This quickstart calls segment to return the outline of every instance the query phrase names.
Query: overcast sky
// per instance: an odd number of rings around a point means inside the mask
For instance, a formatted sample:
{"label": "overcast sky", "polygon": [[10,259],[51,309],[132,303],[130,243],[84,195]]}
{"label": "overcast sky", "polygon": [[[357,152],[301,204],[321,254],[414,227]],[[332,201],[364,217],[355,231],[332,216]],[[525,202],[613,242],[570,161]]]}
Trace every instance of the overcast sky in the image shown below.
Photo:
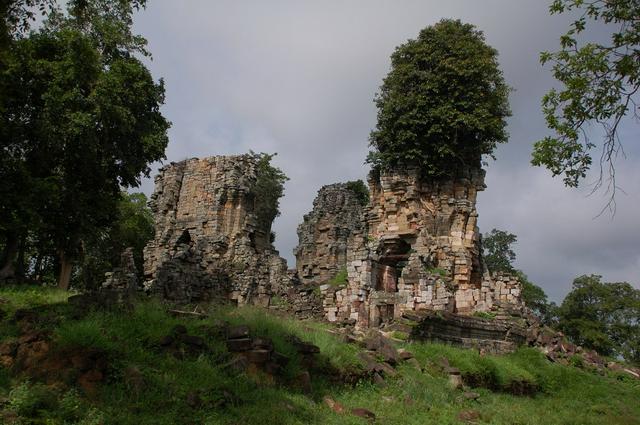
{"label": "overcast sky", "polygon": [[[618,162],[618,181],[626,193],[619,192],[617,214],[596,217],[607,201],[603,194],[590,196],[588,186],[578,190],[565,188],[560,178],[552,179],[547,171],[529,165],[532,143],[548,134],[540,110],[540,98],[554,83],[549,71],[538,63],[539,51],[555,49],[570,20],[565,16],[548,16],[548,0],[390,1],[272,1],[150,0],[147,10],[136,16],[136,31],[147,37],[154,60],[148,65],[156,78],[164,77],[167,93],[163,114],[173,123],[166,161],[215,155],[244,153],[248,151],[279,153],[274,162],[290,177],[274,229],[277,234],[276,246],[293,268],[293,249],[297,243],[296,228],[322,185],[365,177],[369,168],[363,164],[368,148],[368,134],[375,125],[376,110],[372,100],[389,68],[389,58],[395,47],[416,36],[421,29],[443,18],[458,18],[483,30],[488,43],[499,51],[502,70],[509,85],[515,89],[510,98],[513,114],[509,122],[510,142],[497,150],[497,159],[487,166],[487,189],[478,196],[479,228],[484,233],[496,227],[518,235],[516,265],[558,302],[570,290],[572,279],[581,274],[598,273],[607,281],[628,281],[638,288],[640,279],[640,167],[634,166],[640,157],[639,139],[640,125],[624,126],[623,141],[628,158]],[[153,190],[152,181],[144,181],[143,190],[149,195]]]}

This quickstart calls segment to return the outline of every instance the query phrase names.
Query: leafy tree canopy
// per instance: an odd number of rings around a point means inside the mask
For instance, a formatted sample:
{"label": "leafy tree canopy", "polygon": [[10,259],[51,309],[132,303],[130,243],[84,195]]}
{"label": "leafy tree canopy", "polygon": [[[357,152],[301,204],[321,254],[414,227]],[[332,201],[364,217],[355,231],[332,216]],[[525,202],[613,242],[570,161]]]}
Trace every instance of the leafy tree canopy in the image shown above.
{"label": "leafy tree canopy", "polygon": [[133,248],[134,260],[141,278],[143,267],[143,250],[148,241],[154,237],[154,221],[152,213],[147,204],[147,197],[142,193],[132,193],[122,192],[117,204],[115,220],[110,226],[85,237],[83,241],[83,249],[81,266],[76,276],[75,284],[89,289],[97,287],[104,279],[104,274],[112,270],[119,265],[121,253],[127,248]]}
{"label": "leafy tree canopy", "polygon": [[629,283],[623,282],[609,283],[601,281],[601,275],[583,275],[574,280],[572,290],[565,298],[559,309],[559,328],[576,343],[597,350],[600,354],[621,356],[630,361],[640,362],[640,290],[633,288]]}
{"label": "leafy tree canopy", "polygon": [[482,243],[483,253],[483,260],[489,270],[493,272],[500,272],[511,273],[515,270],[512,264],[516,257],[516,255],[511,246],[517,242],[517,236],[508,232],[496,229],[492,229],[488,235],[483,235]]}
{"label": "leafy tree canopy", "polygon": [[486,44],[482,32],[458,20],[444,20],[422,30],[417,38],[399,46],[391,56],[391,70],[384,80],[375,100],[378,110],[377,128],[370,133],[370,144],[373,149],[366,160],[375,167],[386,168],[406,165],[418,166],[425,177],[455,177],[464,169],[480,167],[482,155],[491,155],[497,144],[507,142],[506,119],[510,114],[508,103],[509,88],[505,83],[497,61],[497,51]]}
{"label": "leafy tree canopy", "polygon": [[[614,161],[619,153],[623,152],[619,134],[620,125],[626,115],[638,118],[638,91],[640,87],[640,5],[637,0],[554,0],[550,7],[550,13],[579,12],[579,17],[571,25],[569,31],[560,38],[560,51],[541,53],[541,64],[551,63],[553,75],[561,84],[561,88],[550,90],[543,98],[542,105],[547,124],[554,134],[537,142],[534,147],[532,163],[549,169],[554,176],[562,175],[565,185],[576,188],[592,165],[594,150],[600,148],[599,156],[600,176],[593,190],[597,190],[605,181],[611,194],[610,206],[615,206],[613,197],[616,189]],[[604,22],[611,31],[609,43],[603,44],[592,42],[581,43],[580,38],[588,26],[593,25],[597,21]],[[603,130],[603,138],[589,136],[589,128],[592,124]]]}
{"label": "leafy tree canopy", "polygon": [[[87,0],[70,2],[67,15],[55,10],[40,30],[13,41],[5,68],[0,71],[0,87],[5,94],[0,115],[0,145],[3,155],[0,159],[0,192],[13,194],[26,193],[43,195],[32,202],[7,204],[2,213],[4,232],[14,233],[27,216],[34,215],[41,224],[39,231],[55,242],[60,257],[61,269],[60,286],[68,285],[71,259],[78,257],[82,239],[108,227],[114,220],[121,187],[138,186],[141,175],[149,176],[149,163],[164,158],[164,150],[168,141],[166,134],[169,124],[158,110],[164,101],[164,87],[161,80],[158,84],[135,54],[144,54],[144,39],[130,34],[132,10],[141,3],[121,0]],[[29,215],[24,213],[24,208],[34,206]],[[25,179],[14,179],[15,175],[25,175]]]}

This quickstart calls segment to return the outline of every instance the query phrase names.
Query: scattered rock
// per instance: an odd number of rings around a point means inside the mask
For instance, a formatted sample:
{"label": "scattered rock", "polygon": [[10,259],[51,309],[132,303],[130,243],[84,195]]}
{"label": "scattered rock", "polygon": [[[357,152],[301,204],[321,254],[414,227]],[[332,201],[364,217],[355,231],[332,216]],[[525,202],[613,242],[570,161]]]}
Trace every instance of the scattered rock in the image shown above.
{"label": "scattered rock", "polygon": [[242,338],[238,339],[230,339],[226,342],[228,350],[232,352],[242,352],[250,350],[252,347],[252,340],[249,338]]}
{"label": "scattered rock", "polygon": [[376,372],[376,373],[373,374],[372,379],[374,383],[375,384],[382,387],[386,386],[386,383],[384,379],[380,374]]}
{"label": "scattered rock", "polygon": [[334,400],[330,397],[326,395],[323,399],[324,403],[332,410],[337,413],[340,414],[344,413],[345,410],[343,406],[338,402]]}
{"label": "scattered rock", "polygon": [[18,342],[13,340],[9,340],[4,342],[0,344],[0,356],[14,356],[16,353],[18,346]]}
{"label": "scattered rock", "polygon": [[203,348],[205,347],[205,343],[203,338],[196,336],[185,334],[181,334],[180,337],[181,342],[194,347]]}
{"label": "scattered rock", "polygon": [[310,394],[312,392],[311,379],[310,375],[308,371],[304,371],[297,375],[294,381],[294,386],[299,389],[306,394]]}
{"label": "scattered rock", "polygon": [[236,339],[244,339],[249,337],[250,331],[249,327],[246,325],[236,325],[238,326],[233,326],[228,329],[228,338],[229,340]]}
{"label": "scattered rock", "polygon": [[362,408],[353,408],[352,410],[351,408],[351,413],[355,416],[361,417],[367,419],[371,421],[375,421],[376,415],[372,412],[366,409]]}
{"label": "scattered rock", "polygon": [[258,337],[253,339],[252,344],[254,348],[260,348],[265,349],[271,351],[273,348],[273,344],[271,339],[267,338],[264,338]]}
{"label": "scattered rock", "polygon": [[263,364],[269,361],[271,352],[269,350],[261,349],[255,349],[246,352],[245,354],[249,362],[257,364]]}
{"label": "scattered rock", "polygon": [[460,411],[457,416],[457,419],[462,422],[469,423],[478,423],[480,420],[481,416],[479,412],[475,410],[463,410],[465,411]]}
{"label": "scattered rock", "polygon": [[277,364],[282,367],[284,367],[289,363],[290,359],[285,355],[276,351],[273,351],[271,355],[271,359]]}
{"label": "scattered rock", "polygon": [[160,340],[159,345],[163,347],[166,347],[171,345],[174,341],[174,337],[170,335],[167,335]]}
{"label": "scattered rock", "polygon": [[420,370],[422,369],[420,364],[417,359],[413,358],[409,358],[411,359],[405,360],[406,364],[413,366],[415,369]]}
{"label": "scattered rock", "polygon": [[235,356],[228,362],[222,366],[223,369],[230,370],[237,373],[240,373],[245,371],[249,365],[249,362],[247,358],[243,356]]}
{"label": "scattered rock", "polygon": [[383,372],[385,376],[392,377],[398,376],[397,375],[397,371],[390,365],[384,362],[380,363],[378,363],[376,369],[377,372]]}
{"label": "scattered rock", "polygon": [[459,389],[463,387],[463,382],[462,377],[459,370],[457,368],[449,367],[447,371],[449,374],[449,384],[451,388],[455,389]]}
{"label": "scattered rock", "polygon": [[398,352],[399,358],[404,361],[415,358],[414,357],[414,356],[411,352],[407,351],[404,349],[399,349]]}
{"label": "scattered rock", "polygon": [[468,400],[477,400],[480,396],[481,395],[475,392],[464,392],[463,397]]}

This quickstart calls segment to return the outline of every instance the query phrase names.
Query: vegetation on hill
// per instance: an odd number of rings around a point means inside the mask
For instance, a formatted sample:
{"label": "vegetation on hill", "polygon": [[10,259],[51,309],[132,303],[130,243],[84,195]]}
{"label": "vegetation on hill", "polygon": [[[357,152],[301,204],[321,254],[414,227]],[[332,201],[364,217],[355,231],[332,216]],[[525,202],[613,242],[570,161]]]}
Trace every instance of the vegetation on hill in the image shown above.
{"label": "vegetation on hill", "polygon": [[601,282],[601,276],[595,275],[583,275],[574,280],[571,292],[566,296],[558,310],[558,328],[576,343],[596,350],[600,353],[607,355],[622,357],[629,361],[640,364],[640,290],[636,289],[627,282]]}
{"label": "vegetation on hill", "polygon": [[524,273],[513,266],[516,256],[511,246],[517,242],[516,235],[500,230],[494,229],[482,239],[483,249],[483,260],[491,272],[501,272],[515,274],[522,284],[522,298],[527,306],[547,324],[563,332],[573,343],[596,351],[601,354],[620,357],[636,364],[640,364],[640,291],[627,282],[603,283],[600,275],[585,275],[577,277],[573,282],[572,289],[564,299],[560,306],[548,301],[547,296],[543,289],[531,282]]}
{"label": "vegetation on hill", "polygon": [[375,101],[378,108],[377,126],[370,136],[371,151],[367,159],[374,167],[417,166],[426,177],[455,177],[460,170],[480,167],[482,155],[491,155],[497,144],[507,142],[506,119],[510,114],[508,103],[508,89],[498,65],[497,51],[486,44],[482,32],[458,20],[445,20],[422,30],[417,38],[399,46],[391,56],[391,70],[384,80]]}
{"label": "vegetation on hill", "polygon": [[[364,374],[359,354],[364,350],[358,343],[347,342],[338,329],[326,324],[283,317],[258,308],[205,308],[208,318],[169,315],[165,305],[154,301],[139,301],[131,309],[95,310],[76,307],[65,302],[68,292],[32,287],[0,288],[4,318],[0,323],[1,345],[16,339],[29,340],[25,335],[49,334],[51,349],[35,368],[17,365],[10,369],[0,367],[0,415],[3,423],[92,424],[252,424],[267,423],[290,424],[363,424],[369,422],[350,413],[352,408],[364,408],[376,415],[376,423],[395,424],[457,424],[471,421],[496,424],[634,424],[640,416],[640,385],[626,374],[611,372],[601,375],[593,371],[550,363],[538,350],[526,348],[507,356],[481,356],[477,352],[438,344],[403,342],[396,343],[413,353],[415,360],[397,365],[395,376],[388,375],[383,382],[376,384]],[[259,371],[236,372],[228,366],[230,357],[223,335],[218,332],[224,320],[231,325],[248,325],[252,334],[271,339],[275,349],[291,359],[279,379],[274,382]],[[296,376],[306,366],[296,350],[294,337],[316,345],[320,351],[312,368],[310,393],[296,385]],[[181,327],[190,338],[201,338],[207,349],[168,351],[162,348],[161,341]],[[475,388],[455,389],[450,386],[443,361],[459,369],[464,380]],[[100,363],[104,374],[87,379],[85,369]],[[342,408],[328,406],[327,397]],[[521,388],[535,389],[523,396]]]}

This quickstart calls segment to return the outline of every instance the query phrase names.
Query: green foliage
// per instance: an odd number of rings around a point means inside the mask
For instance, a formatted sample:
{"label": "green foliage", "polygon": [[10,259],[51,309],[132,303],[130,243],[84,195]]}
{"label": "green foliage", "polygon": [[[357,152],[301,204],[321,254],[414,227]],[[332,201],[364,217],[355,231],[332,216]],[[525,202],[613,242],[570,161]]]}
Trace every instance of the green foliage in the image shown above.
{"label": "green foliage", "polygon": [[514,272],[522,285],[522,291],[521,296],[527,307],[528,307],[541,319],[543,323],[549,326],[555,326],[557,322],[558,306],[553,302],[549,302],[546,294],[543,289],[531,282],[523,272],[519,270],[515,270]]}
{"label": "green foliage", "polygon": [[[2,233],[18,231],[23,240],[26,227],[39,240],[52,240],[55,252],[65,266],[79,255],[83,239],[105,229],[113,223],[121,188],[139,185],[141,175],[149,176],[149,163],[164,158],[164,150],[168,141],[166,134],[169,125],[158,109],[164,101],[164,82],[156,83],[137,54],[146,54],[144,39],[131,34],[132,10],[145,2],[89,0],[69,2],[67,15],[58,11],[52,12],[41,29],[13,42],[4,67],[0,70],[0,87],[4,96],[0,116],[0,147],[3,153],[0,163],[0,194],[9,194],[1,210]],[[16,194],[30,193],[21,203]]]}
{"label": "green foliage", "polygon": [[500,272],[511,273],[515,271],[511,263],[516,259],[516,255],[511,246],[517,242],[517,236],[508,232],[496,229],[492,229],[488,235],[483,235],[482,241],[483,255],[483,259],[488,269],[492,272]]}
{"label": "green foliage", "polygon": [[[627,114],[637,117],[636,110],[640,85],[640,63],[638,59],[640,52],[640,5],[634,0],[599,1],[595,0],[554,0],[550,7],[550,14],[570,13],[577,17],[566,34],[560,38],[560,50],[556,52],[542,52],[540,58],[542,64],[551,63],[553,75],[562,84],[561,88],[550,90],[543,98],[542,104],[547,126],[555,133],[535,143],[532,164],[549,168],[554,176],[562,174],[565,185],[575,187],[585,176],[593,161],[591,151],[597,147],[602,152],[599,159],[600,177],[596,188],[603,184],[603,178],[611,179],[606,186],[616,194],[614,161],[622,147],[619,142],[618,131],[621,122]],[[579,38],[589,26],[600,23],[608,24],[604,27],[610,31],[610,42],[606,44],[587,42],[580,45]],[[602,142],[597,142],[599,135],[589,138],[588,131],[592,123],[602,129]]]}
{"label": "green foliage", "polygon": [[489,320],[494,320],[496,316],[495,313],[489,312],[479,311],[475,311],[473,314],[473,316]]}
{"label": "green foliage", "polygon": [[497,52],[485,43],[483,34],[472,25],[455,20],[444,20],[422,30],[417,38],[398,47],[391,57],[391,70],[385,79],[375,100],[378,110],[377,126],[370,136],[370,144],[373,148],[366,159],[376,167],[418,166],[426,177],[454,177],[463,170],[481,167],[481,155],[491,155],[497,144],[507,142],[506,119],[510,114],[508,103],[508,88],[498,67]]}
{"label": "green foliage", "polygon": [[346,267],[342,267],[338,272],[333,278],[326,282],[330,285],[335,287],[340,286],[346,285],[348,281],[348,273]]}
{"label": "green foliage", "polygon": [[96,288],[104,279],[104,274],[120,265],[120,257],[123,251],[129,247],[133,249],[134,259],[140,278],[142,278],[143,264],[143,250],[148,241],[154,237],[154,222],[152,213],[147,204],[147,197],[142,193],[133,193],[121,192],[121,196],[117,203],[115,219],[113,224],[101,231],[88,235],[84,239],[82,261],[74,286],[89,289]]}
{"label": "green foliage", "polygon": [[102,327],[103,322],[99,316],[93,315],[82,321],[65,323],[56,330],[55,339],[61,348],[66,349],[91,348],[106,352],[114,352],[115,346]]}
{"label": "green foliage", "polygon": [[354,181],[349,181],[345,183],[348,190],[349,190],[356,194],[356,196],[360,204],[364,206],[368,204],[370,196],[369,191],[367,187],[363,181],[359,179]]}
{"label": "green foliage", "polygon": [[[179,423],[217,424],[268,423],[289,425],[316,424],[364,424],[364,420],[348,414],[338,414],[325,405],[321,399],[327,395],[342,404],[347,412],[356,407],[369,409],[376,414],[376,422],[388,424],[458,424],[456,417],[461,410],[477,410],[484,422],[499,425],[526,424],[576,425],[633,424],[640,415],[640,387],[622,374],[603,376],[549,362],[540,351],[526,347],[506,356],[481,355],[475,350],[466,350],[446,345],[417,342],[398,343],[413,353],[421,368],[406,362],[397,365],[397,377],[386,377],[384,386],[375,385],[366,379],[352,385],[343,384],[341,375],[361,368],[359,354],[363,349],[360,345],[345,342],[330,324],[282,317],[257,307],[229,308],[204,308],[211,317],[202,319],[169,316],[166,311],[167,305],[145,300],[131,310],[95,311],[86,316],[61,317],[44,323],[58,335],[57,328],[82,329],[85,335],[98,333],[109,340],[109,366],[106,378],[91,398],[73,389],[66,392],[39,384],[25,383],[18,374],[0,381],[0,397],[7,386],[13,389],[8,405],[0,406],[0,417],[10,417],[14,406],[33,416],[19,416],[16,423],[77,424],[140,424],[171,425]],[[321,347],[312,376],[312,393],[308,396],[286,385],[257,384],[249,374],[231,372],[224,365],[230,355],[226,349],[223,336],[210,332],[220,320],[249,325],[253,334],[272,338],[276,350],[292,357],[285,374],[295,376],[303,364],[288,336],[292,334]],[[202,336],[209,348],[205,354],[178,359],[159,349],[158,342],[177,324],[185,325],[190,335]],[[438,365],[443,356],[467,378],[475,377],[479,401],[465,400],[462,390],[454,390],[448,384],[448,378]],[[0,297],[7,301],[2,306],[12,310],[19,294],[0,286]],[[514,396],[509,392],[524,385],[535,385],[539,391],[535,397]],[[140,373],[144,385],[139,389],[127,381],[127,368],[136,368]],[[203,402],[197,409],[187,405],[188,394],[196,392]],[[0,327],[10,325],[5,319]]]}
{"label": "green foliage", "polygon": [[[258,227],[264,230],[265,234],[271,238],[271,226],[274,219],[280,215],[279,206],[279,199],[284,195],[284,185],[288,178],[280,169],[272,165],[271,160],[278,154],[255,153],[251,151],[250,154],[256,162],[256,172],[257,176],[256,181],[252,189],[255,199],[255,206],[254,206],[258,221]],[[273,237],[275,240],[275,233]]]}
{"label": "green foliage", "polygon": [[565,298],[558,312],[560,329],[577,344],[594,349],[603,355],[623,356],[627,361],[640,362],[640,290],[633,288],[629,283],[623,282],[609,283],[601,281],[601,275],[583,275],[574,280],[572,290]]}
{"label": "green foliage", "polygon": [[437,275],[438,275],[442,278],[446,277],[448,273],[445,269],[436,267],[426,267],[425,270],[428,274]]}
{"label": "green foliage", "polygon": [[517,236],[508,232],[496,229],[492,229],[490,233],[482,238],[482,252],[483,260],[488,269],[493,273],[498,272],[508,273],[517,276],[522,286],[522,291],[521,296],[527,307],[533,310],[536,315],[540,317],[545,324],[552,325],[556,323],[557,307],[553,302],[550,303],[544,290],[530,281],[525,273],[520,270],[514,268],[512,263],[516,260],[516,255],[511,246],[517,242]]}
{"label": "green foliage", "polygon": [[46,410],[54,410],[57,406],[56,394],[46,386],[40,383],[32,384],[28,382],[24,382],[12,389],[9,395],[9,406],[19,415],[32,418],[39,416],[41,411]]}

